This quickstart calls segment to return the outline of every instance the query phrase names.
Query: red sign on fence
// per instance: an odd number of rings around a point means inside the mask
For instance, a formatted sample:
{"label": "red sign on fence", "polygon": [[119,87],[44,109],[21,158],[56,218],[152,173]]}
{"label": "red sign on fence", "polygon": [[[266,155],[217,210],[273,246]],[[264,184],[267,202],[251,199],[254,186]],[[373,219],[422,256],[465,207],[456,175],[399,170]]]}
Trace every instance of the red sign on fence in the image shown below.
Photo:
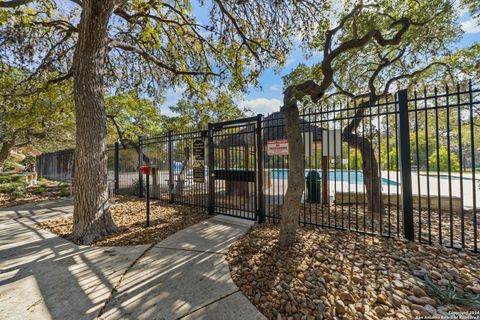
{"label": "red sign on fence", "polygon": [[287,155],[289,154],[288,147],[288,140],[284,139],[286,140],[271,140],[267,141],[267,154],[270,155]]}

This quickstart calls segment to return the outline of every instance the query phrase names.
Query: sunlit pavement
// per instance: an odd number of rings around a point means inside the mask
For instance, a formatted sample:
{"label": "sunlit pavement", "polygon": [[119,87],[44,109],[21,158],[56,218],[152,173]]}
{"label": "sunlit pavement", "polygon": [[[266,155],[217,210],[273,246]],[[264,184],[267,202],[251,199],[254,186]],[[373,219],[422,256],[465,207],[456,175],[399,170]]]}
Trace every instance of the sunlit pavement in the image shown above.
{"label": "sunlit pavement", "polygon": [[0,314],[2,319],[92,319],[98,317],[108,319],[134,318],[153,319],[255,319],[263,318],[232,282],[225,258],[225,253],[229,245],[249,228],[249,222],[227,217],[216,217],[180,231],[151,248],[147,245],[130,247],[100,248],[75,245],[46,231],[36,229],[32,226],[37,222],[71,214],[73,208],[70,201],[58,200],[0,210]]}

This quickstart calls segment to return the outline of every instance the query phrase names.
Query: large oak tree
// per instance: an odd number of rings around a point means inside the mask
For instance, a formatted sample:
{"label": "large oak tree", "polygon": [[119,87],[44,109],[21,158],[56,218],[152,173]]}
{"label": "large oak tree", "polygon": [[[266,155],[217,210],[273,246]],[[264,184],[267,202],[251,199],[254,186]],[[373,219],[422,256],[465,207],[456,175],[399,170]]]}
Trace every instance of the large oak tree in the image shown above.
{"label": "large oak tree", "polygon": [[205,82],[231,90],[242,90],[256,79],[262,70],[273,61],[284,61],[292,45],[291,38],[298,35],[308,38],[318,23],[318,11],[322,9],[322,1],[282,1],[256,0],[249,1],[227,0],[194,1],[182,0],[157,1],[125,0],[73,0],[59,8],[59,2],[51,0],[1,0],[0,54],[2,59],[9,59],[13,63],[30,67],[33,78],[42,78],[47,86],[73,77],[76,120],[76,150],[74,186],[75,193],[73,239],[83,243],[88,243],[116,229],[109,212],[106,168],[107,118],[104,95],[106,89],[139,89],[146,94],[160,95],[166,87],[183,87],[192,92],[201,91]]}
{"label": "large oak tree", "polygon": [[[295,229],[298,221],[299,205],[303,191],[304,161],[304,151],[300,144],[296,145],[301,138],[298,117],[298,102],[306,100],[315,103],[331,99],[337,96],[346,96],[355,102],[356,110],[351,121],[342,129],[342,139],[351,147],[358,150],[362,158],[362,170],[365,176],[368,210],[381,214],[384,210],[379,167],[375,156],[374,147],[368,136],[358,132],[363,117],[368,107],[391,95],[392,91],[407,87],[420,81],[432,80],[437,76],[442,77],[451,70],[454,65],[451,60],[446,58],[450,53],[452,43],[462,34],[457,21],[458,16],[453,1],[447,0],[396,1],[382,0],[373,2],[347,1],[337,16],[319,27],[311,44],[310,49],[321,54],[322,60],[310,67],[302,65],[285,78],[286,86],[283,111],[289,140],[290,156],[289,185],[282,210],[280,241],[281,246],[289,246],[295,239]],[[325,111],[327,103],[320,107]]]}

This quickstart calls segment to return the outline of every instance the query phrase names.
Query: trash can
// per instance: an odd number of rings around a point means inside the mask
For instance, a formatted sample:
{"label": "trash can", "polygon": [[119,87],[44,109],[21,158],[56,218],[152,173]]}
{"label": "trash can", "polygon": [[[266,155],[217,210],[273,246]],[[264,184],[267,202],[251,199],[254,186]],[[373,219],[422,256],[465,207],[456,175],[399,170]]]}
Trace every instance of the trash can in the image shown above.
{"label": "trash can", "polygon": [[306,202],[311,203],[321,203],[321,180],[320,173],[314,170],[307,173],[306,179],[307,195]]}

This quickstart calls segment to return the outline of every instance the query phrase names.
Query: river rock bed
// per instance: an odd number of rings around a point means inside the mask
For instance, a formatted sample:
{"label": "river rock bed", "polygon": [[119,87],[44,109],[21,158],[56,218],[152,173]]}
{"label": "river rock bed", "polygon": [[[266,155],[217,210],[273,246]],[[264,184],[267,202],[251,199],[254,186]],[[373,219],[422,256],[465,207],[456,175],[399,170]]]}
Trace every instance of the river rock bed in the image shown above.
{"label": "river rock bed", "polygon": [[287,250],[280,249],[277,241],[279,230],[275,224],[255,227],[230,247],[227,257],[233,280],[250,301],[269,319],[379,319],[411,319],[417,317],[447,316],[452,312],[472,311],[480,309],[480,254],[398,240],[362,235],[358,233],[334,230],[302,227],[298,228],[297,241]]}

